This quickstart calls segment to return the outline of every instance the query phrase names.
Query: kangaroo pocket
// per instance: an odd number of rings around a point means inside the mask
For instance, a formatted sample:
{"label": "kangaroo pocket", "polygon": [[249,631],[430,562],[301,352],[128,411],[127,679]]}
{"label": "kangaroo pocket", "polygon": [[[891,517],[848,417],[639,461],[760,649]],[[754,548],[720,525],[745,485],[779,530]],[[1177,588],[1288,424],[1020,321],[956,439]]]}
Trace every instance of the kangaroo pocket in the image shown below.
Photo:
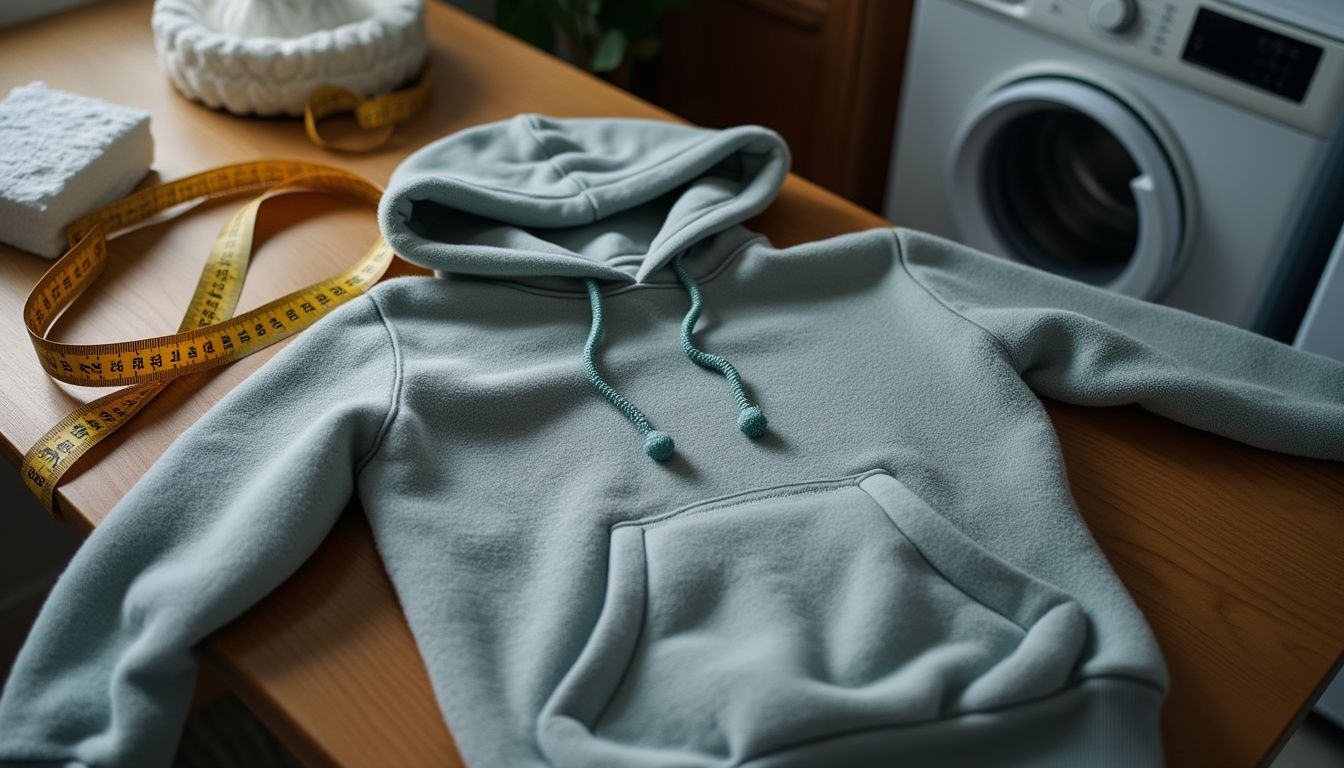
{"label": "kangaroo pocket", "polygon": [[543,709],[537,737],[550,762],[563,766],[630,765],[731,766],[807,745],[811,761],[825,741],[872,729],[901,729],[1036,700],[1066,687],[1086,640],[1086,618],[1070,597],[999,560],[960,532],[890,474],[876,471],[841,480],[776,487],[713,500],[612,528],[607,591],[603,609],[584,650]]}

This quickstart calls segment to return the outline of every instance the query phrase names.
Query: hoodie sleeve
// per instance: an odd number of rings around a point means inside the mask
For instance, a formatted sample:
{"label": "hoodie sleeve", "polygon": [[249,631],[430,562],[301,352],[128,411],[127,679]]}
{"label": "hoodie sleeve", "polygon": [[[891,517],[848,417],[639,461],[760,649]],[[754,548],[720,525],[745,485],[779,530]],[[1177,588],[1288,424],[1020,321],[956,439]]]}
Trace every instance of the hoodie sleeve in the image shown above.
{"label": "hoodie sleeve", "polygon": [[195,667],[190,648],[281,584],[319,545],[351,497],[360,467],[372,456],[394,412],[398,367],[391,336],[371,295],[343,307],[302,334],[183,434],[90,535],[55,585],[15,663],[0,701],[0,765],[161,766],[171,761],[193,694]]}
{"label": "hoodie sleeve", "polygon": [[940,303],[995,337],[1022,378],[1037,394],[1070,403],[1097,406],[1133,404],[1187,425],[1265,449],[1310,457],[1344,460],[1344,364],[1298,350],[1250,332],[1186,312],[1130,298],[981,253],[941,239],[908,230],[895,231],[904,269]]}

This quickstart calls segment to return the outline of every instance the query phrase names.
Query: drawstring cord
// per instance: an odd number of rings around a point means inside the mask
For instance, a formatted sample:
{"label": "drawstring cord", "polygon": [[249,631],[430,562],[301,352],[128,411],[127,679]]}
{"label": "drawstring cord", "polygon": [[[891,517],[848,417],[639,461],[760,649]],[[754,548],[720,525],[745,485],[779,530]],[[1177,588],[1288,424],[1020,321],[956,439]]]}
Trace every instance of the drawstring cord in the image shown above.
{"label": "drawstring cord", "polygon": [[592,385],[606,400],[623,413],[644,438],[644,449],[647,455],[656,461],[665,461],[675,453],[675,443],[669,435],[653,428],[645,414],[617,392],[598,373],[594,360],[594,355],[604,333],[604,315],[601,295],[596,281],[590,278],[584,279],[590,300],[592,322],[584,350],[583,361],[587,378]]}
{"label": "drawstring cord", "polygon": [[768,421],[761,409],[748,398],[740,375],[733,365],[724,357],[704,352],[695,346],[693,339],[693,331],[704,307],[698,285],[685,268],[680,253],[672,259],[671,268],[690,297],[691,305],[681,325],[681,343],[686,356],[699,366],[719,372],[725,377],[739,409],[738,427],[742,433],[751,438],[759,437],[767,431]]}
{"label": "drawstring cord", "polygon": [[[681,255],[676,255],[670,266],[690,297],[691,305],[681,325],[680,333],[682,348],[688,358],[699,366],[716,371],[724,376],[739,409],[738,429],[750,438],[759,437],[767,431],[768,421],[761,409],[748,398],[740,374],[726,358],[705,352],[696,347],[693,340],[694,328],[703,310],[703,301],[697,284],[682,264]],[[622,413],[644,438],[644,452],[655,461],[665,461],[675,453],[675,443],[669,435],[653,428],[646,415],[622,396],[602,378],[597,369],[594,357],[604,334],[605,318],[600,290],[595,279],[585,278],[584,282],[590,299],[591,327],[584,347],[583,362],[587,379],[597,392]]]}

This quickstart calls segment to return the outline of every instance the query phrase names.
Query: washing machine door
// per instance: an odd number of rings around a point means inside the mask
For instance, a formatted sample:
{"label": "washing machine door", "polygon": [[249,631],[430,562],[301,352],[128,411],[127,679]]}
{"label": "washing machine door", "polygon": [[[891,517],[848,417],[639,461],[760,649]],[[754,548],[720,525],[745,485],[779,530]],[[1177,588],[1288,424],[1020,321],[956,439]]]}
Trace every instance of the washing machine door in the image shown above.
{"label": "washing machine door", "polygon": [[966,116],[954,141],[948,169],[951,207],[962,241],[977,248],[1125,294],[1147,299],[1159,299],[1179,270],[1185,224],[1178,179],[1160,141],[1135,112],[1103,89],[1068,77],[1037,77],[1011,83],[991,93]]}

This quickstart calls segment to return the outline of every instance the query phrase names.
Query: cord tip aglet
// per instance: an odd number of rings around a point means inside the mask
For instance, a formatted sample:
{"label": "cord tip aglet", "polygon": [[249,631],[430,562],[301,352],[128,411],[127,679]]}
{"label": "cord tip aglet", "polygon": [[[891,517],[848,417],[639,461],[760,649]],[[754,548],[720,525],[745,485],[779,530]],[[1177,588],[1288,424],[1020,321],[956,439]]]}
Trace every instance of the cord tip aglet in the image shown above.
{"label": "cord tip aglet", "polygon": [[768,427],[768,421],[765,415],[759,407],[753,405],[741,410],[738,419],[738,426],[741,432],[750,438],[757,438],[764,434]]}
{"label": "cord tip aglet", "polygon": [[662,462],[670,458],[675,452],[675,443],[671,436],[661,431],[654,430],[647,433],[644,443],[644,450],[649,457],[656,461]]}

